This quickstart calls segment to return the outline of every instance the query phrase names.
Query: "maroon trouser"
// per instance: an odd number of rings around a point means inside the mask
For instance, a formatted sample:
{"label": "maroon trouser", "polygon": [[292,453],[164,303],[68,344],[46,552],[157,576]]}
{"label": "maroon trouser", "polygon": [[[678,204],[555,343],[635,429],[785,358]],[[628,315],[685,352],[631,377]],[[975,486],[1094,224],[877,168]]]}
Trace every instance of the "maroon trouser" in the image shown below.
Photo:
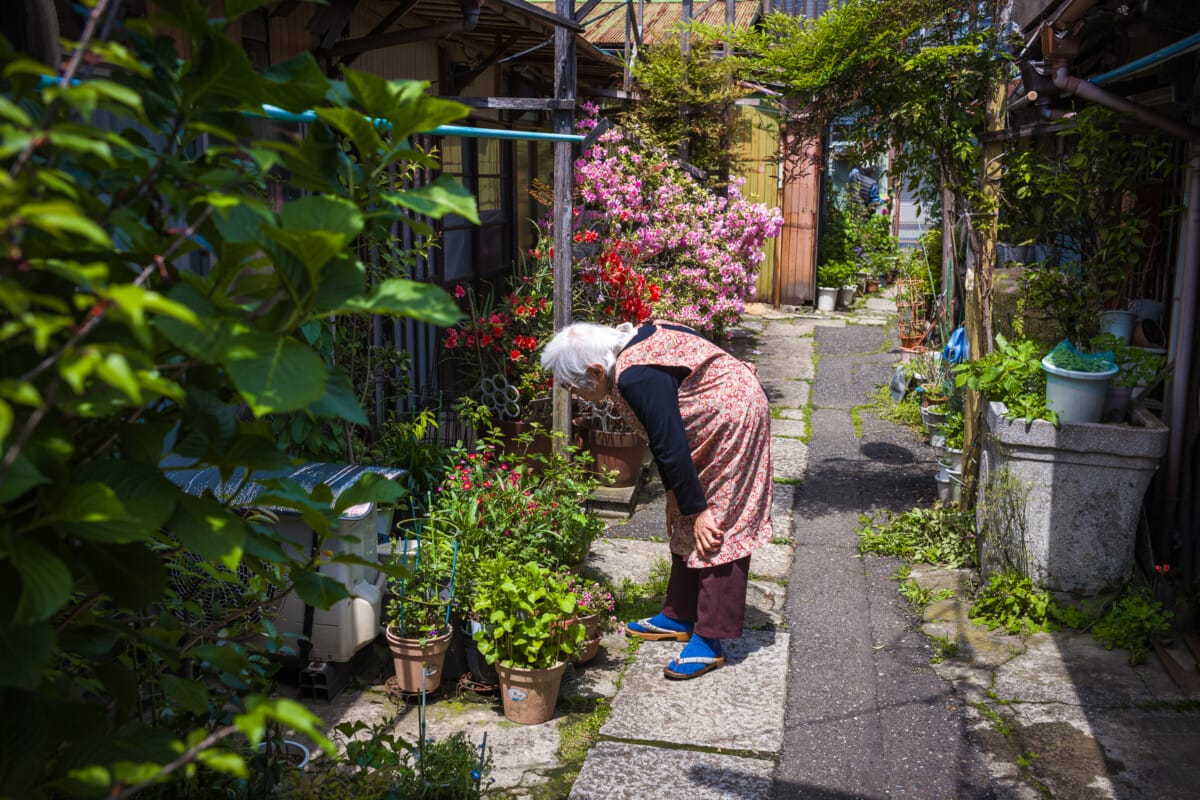
{"label": "maroon trouser", "polygon": [[679,621],[695,623],[695,632],[706,638],[733,639],[742,637],[750,556],[718,566],[695,569],[687,566],[687,558],[672,553],[672,566],[663,611],[666,616]]}

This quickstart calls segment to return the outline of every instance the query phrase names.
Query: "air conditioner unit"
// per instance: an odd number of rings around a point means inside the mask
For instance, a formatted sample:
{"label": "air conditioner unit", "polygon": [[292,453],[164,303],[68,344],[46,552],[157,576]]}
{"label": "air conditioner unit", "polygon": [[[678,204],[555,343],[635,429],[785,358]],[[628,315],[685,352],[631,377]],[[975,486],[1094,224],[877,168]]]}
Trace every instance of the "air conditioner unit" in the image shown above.
{"label": "air conditioner unit", "polygon": [[[294,591],[289,593],[278,603],[274,622],[280,633],[293,639],[299,637],[309,641],[308,660],[346,662],[379,635],[386,574],[362,564],[325,564],[320,571],[342,584],[351,596],[326,609],[308,607]],[[349,507],[342,512],[333,535],[321,542],[321,548],[336,555],[352,554],[368,562],[378,562],[379,551],[375,504],[369,502]],[[321,483],[329,486],[335,499],[368,471],[390,478],[403,474],[402,469],[314,463],[290,472],[254,476],[261,479],[287,477],[309,490]],[[279,519],[273,526],[293,556],[305,558],[317,544],[315,532],[292,510],[267,506]],[[186,492],[198,495],[208,490],[218,497],[228,496],[241,485],[241,476],[235,473],[230,481],[223,483],[216,467],[197,471],[168,473]],[[237,506],[255,506],[254,498],[263,492],[261,484],[250,482],[237,497]]]}

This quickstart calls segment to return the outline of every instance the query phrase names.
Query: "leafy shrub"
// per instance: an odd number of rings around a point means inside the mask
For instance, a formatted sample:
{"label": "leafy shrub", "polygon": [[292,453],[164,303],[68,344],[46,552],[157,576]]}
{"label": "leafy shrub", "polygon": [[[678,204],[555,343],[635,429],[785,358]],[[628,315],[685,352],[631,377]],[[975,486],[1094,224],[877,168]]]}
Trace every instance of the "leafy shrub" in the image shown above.
{"label": "leafy shrub", "polygon": [[586,637],[584,625],[572,621],[578,613],[578,596],[570,591],[568,578],[534,563],[518,563],[502,556],[482,562],[472,609],[484,626],[474,634],[480,654],[490,664],[500,663],[507,667],[546,669],[572,656]]}
{"label": "leafy shrub", "polygon": [[[264,611],[293,589],[306,603],[323,609],[349,596],[344,585],[319,571],[333,557],[320,546],[350,504],[395,501],[399,486],[365,480],[334,499],[324,483],[308,490],[286,479],[256,480],[257,502],[297,513],[317,534],[313,550],[290,548],[263,514],[253,518],[235,500],[251,473],[277,473],[294,467],[269,421],[277,414],[338,427],[367,421],[349,379],[317,346],[331,323],[366,314],[406,316],[445,326],[458,320],[458,309],[443,291],[396,274],[370,284],[357,253],[378,249],[401,261],[410,207],[435,218],[451,212],[477,220],[472,198],[448,176],[412,192],[402,187],[411,170],[436,166],[434,158],[412,146],[409,135],[465,115],[464,106],[429,97],[418,82],[391,82],[347,69],[336,87],[307,53],[258,73],[227,31],[254,3],[229,4],[223,19],[207,19],[207,4],[156,3],[175,40],[135,16],[113,26],[115,3],[84,3],[88,32],[109,31],[120,41],[84,41],[62,76],[0,44],[0,156],[5,351],[0,367],[0,512],[6,527],[0,566],[0,741],[21,743],[0,755],[0,794],[34,800],[51,797],[186,797],[185,782],[204,789],[248,776],[245,753],[274,721],[328,747],[319,720],[293,699],[271,698],[276,656],[287,648]],[[316,119],[285,138],[261,139],[240,112],[266,103],[315,112]],[[172,480],[183,470],[210,469],[229,485],[202,496],[188,494]],[[388,120],[385,132],[366,119]]]}
{"label": "leafy shrub", "polygon": [[969,613],[970,618],[991,629],[1001,628],[1011,634],[1030,633],[1049,630],[1055,614],[1056,604],[1048,592],[1037,590],[1027,576],[1016,572],[999,572],[993,574],[979,595]]}
{"label": "leafy shrub", "polygon": [[493,769],[492,752],[483,745],[475,746],[461,730],[438,740],[431,737],[412,745],[392,731],[396,721],[388,719],[369,726],[361,721],[342,723],[334,729],[343,746],[335,756],[314,761],[304,772],[292,772],[285,775],[277,796],[282,800],[425,800],[477,800],[481,795],[481,783]]}
{"label": "leafy shrub", "polygon": [[1145,592],[1133,592],[1124,595],[1115,601],[1094,625],[1091,631],[1094,637],[1108,649],[1118,648],[1128,650],[1130,663],[1135,665],[1144,662],[1153,638],[1168,633],[1172,612],[1164,610],[1161,603],[1153,599]]}
{"label": "leafy shrub", "polygon": [[973,514],[952,507],[937,504],[928,508],[919,507],[894,516],[889,512],[874,518],[862,515],[858,530],[860,553],[894,556],[908,560],[949,566],[955,568],[973,566],[976,562],[976,539]]}
{"label": "leafy shrub", "polygon": [[1035,342],[1028,340],[1009,340],[997,333],[995,349],[978,359],[959,363],[954,368],[956,387],[966,386],[991,400],[1003,403],[1007,407],[1007,416],[1029,422],[1035,419],[1045,419],[1057,423],[1057,415],[1046,407],[1046,386],[1044,372],[1041,367],[1042,348]]}

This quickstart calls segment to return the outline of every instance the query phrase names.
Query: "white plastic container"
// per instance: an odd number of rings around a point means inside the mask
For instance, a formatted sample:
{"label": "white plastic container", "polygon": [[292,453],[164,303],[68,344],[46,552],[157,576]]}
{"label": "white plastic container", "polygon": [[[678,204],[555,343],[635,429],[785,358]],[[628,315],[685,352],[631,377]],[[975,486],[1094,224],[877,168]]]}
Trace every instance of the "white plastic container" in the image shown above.
{"label": "white plastic container", "polygon": [[817,311],[834,311],[835,309],[838,296],[838,289],[834,287],[818,287],[817,292]]}

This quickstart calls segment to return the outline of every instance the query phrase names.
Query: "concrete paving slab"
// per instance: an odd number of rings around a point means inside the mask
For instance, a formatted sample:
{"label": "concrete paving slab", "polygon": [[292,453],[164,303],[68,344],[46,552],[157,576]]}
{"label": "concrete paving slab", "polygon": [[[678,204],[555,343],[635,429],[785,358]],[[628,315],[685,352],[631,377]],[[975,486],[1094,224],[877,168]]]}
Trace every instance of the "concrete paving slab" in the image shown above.
{"label": "concrete paving slab", "polygon": [[786,438],[797,440],[806,435],[808,432],[807,426],[803,420],[803,414],[799,413],[796,418],[792,419],[783,418],[779,419],[772,419],[770,427],[773,439]]}
{"label": "concrete paving slab", "polygon": [[790,574],[794,548],[790,545],[769,543],[752,552],[750,573],[758,578],[780,583],[786,583]]}
{"label": "concrete paving slab", "polygon": [[[634,662],[626,669],[622,689],[613,702],[609,718],[600,731],[604,737],[643,742],[664,742],[677,745],[772,754],[782,746],[786,683],[783,678],[787,670],[788,634],[777,631],[746,631],[741,639],[725,642],[726,666],[699,678],[682,682],[664,679],[662,669],[681,650],[681,642],[643,642],[639,648]],[[713,724],[718,715],[721,724]]]}
{"label": "concrete paving slab", "polygon": [[611,583],[618,585],[626,577],[635,583],[644,583],[649,579],[656,562],[661,559],[669,564],[670,554],[668,546],[665,542],[609,537],[596,539],[592,544],[587,561],[588,568],[602,575]]}
{"label": "concrete paving slab", "polygon": [[804,477],[808,463],[808,446],[798,439],[772,438],[772,456],[775,479],[799,480]]}
{"label": "concrete paving slab", "polygon": [[712,753],[662,749],[642,745],[603,741],[592,750],[571,791],[570,800],[759,800],[770,796],[773,761]]}

